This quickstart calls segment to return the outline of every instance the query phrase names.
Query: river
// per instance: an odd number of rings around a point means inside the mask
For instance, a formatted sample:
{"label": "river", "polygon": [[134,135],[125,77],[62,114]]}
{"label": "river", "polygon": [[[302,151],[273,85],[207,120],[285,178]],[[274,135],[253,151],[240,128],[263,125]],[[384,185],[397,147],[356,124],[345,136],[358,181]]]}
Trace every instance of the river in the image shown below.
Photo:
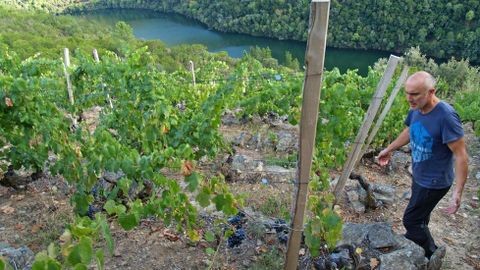
{"label": "river", "polygon": [[[253,46],[265,47],[269,47],[274,58],[278,59],[280,63],[284,63],[285,53],[288,51],[303,64],[306,46],[305,42],[272,39],[241,34],[224,33],[208,29],[208,27],[196,21],[180,15],[159,13],[154,11],[134,9],[115,9],[111,10],[98,10],[81,15],[89,19],[102,21],[106,23],[113,24],[119,21],[126,21],[133,29],[134,34],[137,38],[150,40],[153,39],[159,39],[168,46],[173,46],[181,44],[203,44],[212,52],[226,51],[232,57],[236,58],[240,57]],[[365,75],[368,71],[368,66],[372,65],[380,58],[389,56],[388,52],[368,50],[362,50],[327,48],[326,54],[325,65],[327,71],[337,66],[342,73],[349,69],[358,69],[360,74]]]}

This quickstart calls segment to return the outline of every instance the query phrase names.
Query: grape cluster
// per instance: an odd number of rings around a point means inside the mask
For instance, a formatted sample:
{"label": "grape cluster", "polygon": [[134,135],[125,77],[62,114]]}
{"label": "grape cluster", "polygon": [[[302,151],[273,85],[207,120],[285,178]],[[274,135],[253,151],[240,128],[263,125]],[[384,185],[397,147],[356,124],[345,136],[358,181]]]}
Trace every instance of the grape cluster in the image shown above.
{"label": "grape cluster", "polygon": [[86,216],[88,216],[91,220],[95,219],[95,213],[100,212],[100,209],[97,208],[91,205],[90,206],[89,204],[88,209],[85,215]]}
{"label": "grape cluster", "polygon": [[244,212],[240,211],[239,210],[238,214],[227,219],[228,223],[233,226],[234,226],[235,229],[233,233],[227,240],[228,247],[231,248],[241,245],[242,241],[246,239],[246,235],[245,231],[242,226],[246,221],[246,216]]}
{"label": "grape cluster", "polygon": [[269,227],[275,230],[277,234],[277,237],[280,243],[285,244],[288,242],[289,228],[285,220],[281,219],[276,219],[274,222],[266,226]]}

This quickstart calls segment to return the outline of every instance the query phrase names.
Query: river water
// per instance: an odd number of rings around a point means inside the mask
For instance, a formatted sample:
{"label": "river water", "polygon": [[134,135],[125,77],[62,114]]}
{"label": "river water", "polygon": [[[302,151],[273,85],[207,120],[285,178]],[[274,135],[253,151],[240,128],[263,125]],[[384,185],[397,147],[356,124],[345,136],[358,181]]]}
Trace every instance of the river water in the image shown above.
{"label": "river water", "polygon": [[[115,9],[111,10],[98,10],[81,15],[89,19],[99,20],[110,24],[114,24],[119,21],[126,21],[133,29],[134,34],[137,38],[144,39],[158,39],[164,42],[168,46],[173,46],[181,44],[203,44],[212,52],[226,51],[232,57],[236,58],[240,57],[253,46],[265,47],[269,47],[274,58],[278,59],[280,63],[284,63],[286,51],[290,52],[303,66],[306,44],[305,42],[292,41],[250,36],[242,34],[224,33],[208,29],[208,27],[196,21],[180,15],[159,13],[154,11],[133,9]],[[380,58],[389,56],[388,52],[368,50],[362,50],[327,48],[325,62],[325,66],[327,70],[338,67],[342,73],[349,69],[358,69],[360,74],[365,75],[368,70],[368,66],[372,65]]]}

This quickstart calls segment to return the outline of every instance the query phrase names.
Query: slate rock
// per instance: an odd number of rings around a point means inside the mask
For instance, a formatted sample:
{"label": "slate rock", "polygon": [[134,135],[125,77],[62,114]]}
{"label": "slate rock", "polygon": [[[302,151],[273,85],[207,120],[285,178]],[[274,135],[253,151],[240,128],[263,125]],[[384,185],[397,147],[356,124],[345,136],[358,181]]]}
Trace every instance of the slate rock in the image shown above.
{"label": "slate rock", "polygon": [[281,131],[277,133],[278,139],[278,141],[276,145],[276,150],[279,152],[291,152],[297,148],[298,143],[298,139],[290,132],[285,131]]}
{"label": "slate rock", "polygon": [[33,252],[27,247],[21,247],[16,249],[5,245],[4,246],[3,244],[4,248],[0,249],[0,256],[2,256],[7,259],[10,264],[15,266],[17,270],[18,269],[28,270],[32,268],[31,267],[35,259],[35,256]]}
{"label": "slate rock", "polygon": [[348,244],[356,246],[360,246],[366,239],[368,239],[372,248],[384,248],[397,247],[398,245],[390,223],[385,223],[361,224],[345,223],[343,227],[342,235],[343,237],[342,244]]}
{"label": "slate rock", "polygon": [[394,151],[392,155],[390,165],[391,163],[391,167],[393,170],[397,170],[408,167],[408,166],[411,162],[411,158],[410,154],[406,153],[402,151]]}
{"label": "slate rock", "polygon": [[413,242],[407,239],[403,235],[398,235],[393,232],[391,224],[387,223],[359,224],[344,223],[342,234],[343,238],[337,245],[337,247],[344,245],[351,245],[355,247],[362,247],[363,251],[362,255],[371,254],[377,254],[373,257],[378,258],[380,264],[378,270],[395,270],[399,269],[406,270],[424,270],[428,262],[424,255],[424,250]]}
{"label": "slate rock", "polygon": [[379,270],[395,270],[399,269],[406,270],[415,270],[424,269],[428,262],[424,255],[424,250],[413,242],[407,239],[401,235],[396,235],[395,237],[398,245],[397,249],[393,251],[379,256],[380,261],[382,262]]}

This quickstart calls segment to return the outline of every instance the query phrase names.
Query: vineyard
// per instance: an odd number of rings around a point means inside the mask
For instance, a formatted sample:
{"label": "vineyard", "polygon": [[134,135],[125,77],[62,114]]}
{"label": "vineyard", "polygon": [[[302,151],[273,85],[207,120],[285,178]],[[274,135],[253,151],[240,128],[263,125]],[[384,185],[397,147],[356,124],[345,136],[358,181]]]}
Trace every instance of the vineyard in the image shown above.
{"label": "vineyard", "polygon": [[[191,246],[206,242],[205,251],[211,259],[208,267],[212,268],[220,246],[224,242],[232,246],[245,237],[245,232],[239,224],[248,213],[250,198],[238,193],[233,177],[212,164],[221,166],[223,156],[236,154],[233,145],[224,138],[227,116],[233,117],[234,122],[244,126],[278,122],[295,130],[299,122],[304,73],[284,67],[270,69],[249,54],[234,63],[213,59],[195,65],[195,79],[185,67],[168,73],[146,47],[127,50],[123,56],[105,50],[99,60],[80,50],[74,52],[69,66],[59,58],[48,58],[37,55],[22,59],[10,48],[0,50],[0,180],[2,185],[21,190],[37,179],[49,177],[66,182],[75,216],[70,224],[66,224],[59,241],[43,244],[44,251],[37,254],[32,269],[87,269],[93,266],[104,270],[106,257],[114,255],[115,248],[111,228],[117,224],[126,231],[134,230],[148,220],[158,220],[178,234],[185,233]],[[324,73],[308,207],[309,216],[305,229],[305,243],[312,257],[331,251],[341,237],[342,217],[333,208],[334,197],[330,192],[331,173],[342,168],[386,65],[381,60],[364,78],[352,71],[342,74],[336,69]],[[456,91],[453,81],[441,79],[442,95],[452,100],[464,120],[470,123],[479,132],[479,91]],[[374,151],[392,140],[403,128],[403,119],[409,106],[399,94],[372,145]],[[296,167],[297,151],[271,152],[268,161],[287,169]],[[279,133],[267,133],[268,141],[279,149]],[[274,229],[289,222],[288,206],[287,209]],[[440,74],[453,66],[428,64]],[[204,221],[207,207],[223,214],[207,216],[209,222]],[[0,270],[9,269],[6,261],[0,260]],[[478,75],[478,70],[469,67],[467,71],[473,76]],[[475,81],[459,79],[456,83],[471,83]],[[70,82],[73,96],[67,95]],[[93,112],[97,115],[93,120],[87,116]],[[395,79],[400,76],[400,69],[395,71]],[[103,182],[113,176],[108,185]],[[260,179],[267,185],[270,179]],[[3,214],[11,210],[2,207]],[[425,68],[418,64],[412,68]],[[288,183],[295,179],[282,179]]]}
{"label": "vineyard", "polygon": [[[192,85],[191,73],[181,71],[170,74],[160,71],[144,48],[129,53],[123,60],[113,54],[103,56],[98,64],[92,57],[77,53],[69,70],[74,92],[74,105],[69,102],[61,61],[34,57],[21,61],[13,51],[3,51],[0,59],[2,99],[1,110],[2,170],[5,175],[21,168],[37,175],[46,173],[60,176],[76,189],[72,202],[79,217],[64,233],[71,236],[71,241],[61,247],[65,258],[59,261],[73,267],[85,267],[91,262],[93,240],[101,233],[111,251],[113,246],[106,221],[107,215],[116,217],[120,225],[127,230],[134,228],[143,217],[156,216],[167,224],[174,223],[178,230],[185,230],[193,241],[201,239],[194,200],[203,208],[212,203],[227,215],[236,214],[242,202],[232,195],[221,175],[205,176],[194,168],[201,158],[214,158],[219,152],[228,150],[219,132],[222,114],[227,110],[237,109],[239,119],[247,119],[273,113],[288,116],[288,121],[293,124],[298,123],[302,75],[291,71],[282,73],[264,67],[254,59],[246,57],[230,70],[223,62],[212,62],[198,70],[196,86]],[[313,184],[320,193],[325,190],[326,168],[339,168],[346,157],[344,143],[354,136],[380,74],[372,70],[365,79],[352,72],[344,75],[333,69],[325,78],[325,102],[321,107],[321,116],[327,120],[318,125],[316,170],[319,177]],[[123,176],[112,191],[98,190],[98,179],[107,172],[122,172]],[[100,119],[94,128],[87,126],[78,116],[95,106],[101,107]],[[38,256],[34,266],[42,269],[48,265],[60,266],[56,256]],[[182,172],[184,176],[183,184],[164,175],[163,169]],[[382,140],[391,138],[401,126],[384,128]],[[137,187],[138,197],[129,196],[132,185]],[[100,268],[103,255],[99,251],[96,255]],[[396,109],[403,110],[406,104],[399,102]],[[99,208],[92,207],[99,199],[102,204]],[[388,119],[389,123],[402,123],[397,119]],[[334,212],[325,214],[327,219]]]}

